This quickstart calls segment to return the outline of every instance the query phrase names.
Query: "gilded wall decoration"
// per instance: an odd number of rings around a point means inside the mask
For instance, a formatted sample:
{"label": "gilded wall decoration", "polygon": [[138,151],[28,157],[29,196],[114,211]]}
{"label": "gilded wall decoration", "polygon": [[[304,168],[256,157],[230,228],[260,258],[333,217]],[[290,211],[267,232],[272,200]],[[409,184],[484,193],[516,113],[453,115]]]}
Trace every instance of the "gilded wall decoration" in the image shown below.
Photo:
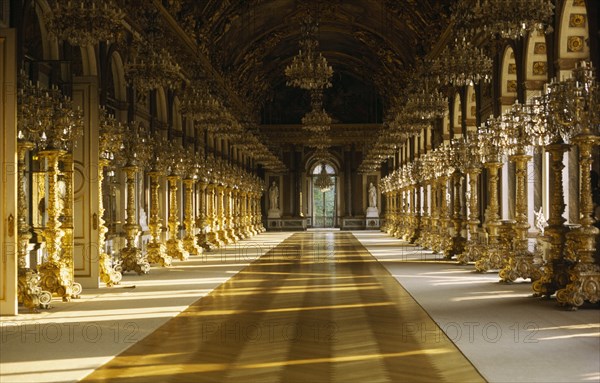
{"label": "gilded wall decoration", "polygon": [[546,75],[547,73],[547,63],[544,61],[535,61],[533,64],[533,74],[536,75]]}
{"label": "gilded wall decoration", "polygon": [[546,43],[542,42],[536,42],[534,46],[534,54],[546,54],[547,50],[546,49]]}
{"label": "gilded wall decoration", "polygon": [[573,0],[573,6],[585,7],[585,0]]}
{"label": "gilded wall decoration", "polygon": [[572,27],[577,27],[582,28],[586,26],[586,15],[584,14],[577,14],[573,13],[571,14],[570,15],[569,22],[569,26]]}
{"label": "gilded wall decoration", "polygon": [[516,74],[517,72],[517,68],[515,63],[510,63],[508,67],[508,74]]}
{"label": "gilded wall decoration", "polygon": [[583,49],[584,44],[584,40],[583,36],[569,36],[567,42],[567,51],[570,52],[581,52]]}
{"label": "gilded wall decoration", "polygon": [[508,80],[507,83],[507,92],[514,93],[517,91],[517,81],[515,80]]}

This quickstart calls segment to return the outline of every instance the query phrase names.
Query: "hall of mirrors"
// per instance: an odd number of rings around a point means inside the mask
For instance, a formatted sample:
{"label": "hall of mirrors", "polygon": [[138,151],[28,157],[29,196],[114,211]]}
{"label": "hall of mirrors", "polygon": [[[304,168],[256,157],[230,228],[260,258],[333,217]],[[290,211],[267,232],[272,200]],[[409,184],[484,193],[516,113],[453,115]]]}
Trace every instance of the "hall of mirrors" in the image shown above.
{"label": "hall of mirrors", "polygon": [[[293,78],[293,65],[284,70],[269,63],[286,43],[294,48],[309,28],[302,3],[281,1],[296,13],[282,33],[259,34],[242,46],[228,30],[242,31],[252,23],[274,23],[260,3],[254,6],[255,20],[241,8],[209,1],[205,8],[185,1],[106,1],[103,17],[81,0],[81,19],[110,24],[86,29],[78,21],[66,26],[63,15],[79,15],[66,1],[3,1],[0,17],[0,52],[2,91],[2,212],[1,315],[15,315],[21,310],[47,310],[53,298],[70,301],[87,288],[118,286],[124,273],[142,275],[151,272],[151,266],[164,267],[268,231],[338,228],[342,230],[380,230],[400,240],[429,249],[481,273],[497,272],[502,282],[531,281],[531,295],[551,297],[570,309],[600,300],[600,261],[598,241],[600,92],[597,77],[599,73],[598,1],[554,0],[544,29],[491,37],[459,18],[487,2],[443,1],[446,19],[432,19],[442,35],[426,48],[424,36],[419,41],[426,54],[407,56],[384,47],[374,32],[343,30],[345,5],[308,2],[304,6],[321,20],[323,54],[333,65],[321,86]],[[328,33],[351,38],[375,67],[369,80],[359,80],[360,61],[347,60],[347,52],[336,56],[334,43],[327,45]],[[393,29],[401,12],[391,4],[380,22]],[[465,73],[469,54],[459,49],[472,49],[479,65]],[[240,51],[230,55],[205,41],[220,42]],[[311,110],[316,114],[294,119],[293,112]],[[345,93],[355,96],[362,108],[342,98]],[[196,11],[204,14],[202,23],[189,21]],[[399,40],[398,35],[384,29],[383,36]],[[419,12],[432,12],[430,1]]]}

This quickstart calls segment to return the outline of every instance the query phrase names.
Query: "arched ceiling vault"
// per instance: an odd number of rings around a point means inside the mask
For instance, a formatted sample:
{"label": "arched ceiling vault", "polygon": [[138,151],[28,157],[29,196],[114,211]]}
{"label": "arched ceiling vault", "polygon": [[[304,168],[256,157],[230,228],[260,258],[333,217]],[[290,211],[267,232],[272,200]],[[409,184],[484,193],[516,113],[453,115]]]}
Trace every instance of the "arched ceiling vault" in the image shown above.
{"label": "arched ceiling vault", "polygon": [[447,25],[450,6],[454,0],[162,0],[163,4],[182,27],[199,46],[218,73],[229,82],[242,99],[246,99],[257,111],[265,107],[274,92],[285,92],[285,69],[299,50],[300,23],[309,10],[319,20],[319,49],[333,68],[336,74],[362,84],[366,91],[378,93],[381,98],[387,98],[391,81],[395,81],[409,71],[417,56],[424,56]]}

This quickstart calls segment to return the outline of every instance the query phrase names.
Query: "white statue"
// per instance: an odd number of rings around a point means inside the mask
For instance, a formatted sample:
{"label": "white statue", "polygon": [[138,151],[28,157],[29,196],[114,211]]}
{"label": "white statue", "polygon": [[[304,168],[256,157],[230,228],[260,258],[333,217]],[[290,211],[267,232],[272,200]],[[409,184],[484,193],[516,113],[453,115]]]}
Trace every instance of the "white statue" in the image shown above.
{"label": "white statue", "polygon": [[372,184],[374,183],[370,183],[369,189],[368,194],[369,192],[369,207],[376,207],[377,205],[377,188]]}
{"label": "white statue", "polygon": [[278,203],[279,191],[278,186],[277,186],[275,181],[273,181],[271,186],[269,189],[269,195],[270,209],[278,209]]}
{"label": "white statue", "polygon": [[535,219],[535,227],[540,231],[541,235],[544,235],[544,228],[548,225],[545,217],[542,210],[542,209],[541,205],[538,212],[534,211]]}

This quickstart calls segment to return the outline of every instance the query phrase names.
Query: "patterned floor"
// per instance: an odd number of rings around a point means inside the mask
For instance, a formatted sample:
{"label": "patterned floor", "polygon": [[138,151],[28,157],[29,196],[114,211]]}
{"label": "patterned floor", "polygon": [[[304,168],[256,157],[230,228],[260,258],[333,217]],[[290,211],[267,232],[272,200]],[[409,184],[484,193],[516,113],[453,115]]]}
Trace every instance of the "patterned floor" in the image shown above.
{"label": "patterned floor", "polygon": [[343,232],[304,232],[293,235],[222,285],[148,336],[85,378],[84,382],[398,382],[482,382],[483,378],[408,293],[362,246],[352,234]]}

